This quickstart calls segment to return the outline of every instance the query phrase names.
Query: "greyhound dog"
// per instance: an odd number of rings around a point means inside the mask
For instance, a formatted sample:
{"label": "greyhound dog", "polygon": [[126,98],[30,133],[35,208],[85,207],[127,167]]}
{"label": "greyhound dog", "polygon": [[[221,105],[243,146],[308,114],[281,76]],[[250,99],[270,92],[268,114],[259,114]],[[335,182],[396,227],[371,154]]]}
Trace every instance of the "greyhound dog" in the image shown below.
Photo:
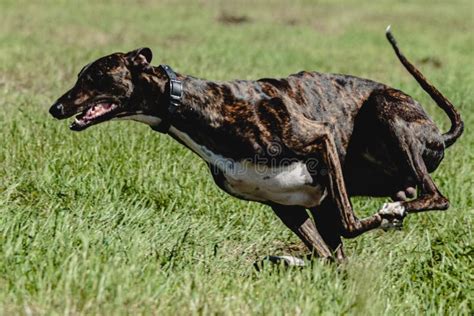
{"label": "greyhound dog", "polygon": [[[463,132],[463,123],[456,109],[402,54],[388,27],[386,35],[401,63],[451,120],[451,128],[443,135],[420,104],[405,93],[381,83],[352,76],[303,71],[283,79],[237,80],[225,82],[208,81],[177,73],[167,65],[151,66],[152,52],[148,47],[125,53],[115,53],[101,58],[85,66],[78,75],[76,84],[53,104],[49,111],[55,118],[62,119],[77,115],[70,128],[78,132],[99,123],[114,119],[128,119],[145,123],[161,133],[166,133],[201,157],[208,165],[216,183],[222,190],[240,199],[260,202],[270,206],[283,223],[295,233],[314,254],[329,260],[341,260],[345,258],[341,237],[352,238],[375,228],[399,226],[406,214],[431,210],[446,210],[450,203],[440,192],[430,175],[439,165],[444,156],[444,150],[453,144]],[[359,219],[355,214],[350,200],[351,196],[393,197],[393,202],[386,203],[370,217]]]}

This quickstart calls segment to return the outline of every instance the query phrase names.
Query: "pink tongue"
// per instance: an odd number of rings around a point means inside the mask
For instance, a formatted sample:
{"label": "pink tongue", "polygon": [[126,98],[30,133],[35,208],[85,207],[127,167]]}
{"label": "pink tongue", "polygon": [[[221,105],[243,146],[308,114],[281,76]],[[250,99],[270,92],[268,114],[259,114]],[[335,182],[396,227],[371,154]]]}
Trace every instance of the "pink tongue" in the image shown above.
{"label": "pink tongue", "polygon": [[95,106],[88,110],[86,115],[84,117],[88,119],[96,117],[102,114],[108,110],[112,107],[112,104],[108,103],[102,103],[104,104],[99,104]]}

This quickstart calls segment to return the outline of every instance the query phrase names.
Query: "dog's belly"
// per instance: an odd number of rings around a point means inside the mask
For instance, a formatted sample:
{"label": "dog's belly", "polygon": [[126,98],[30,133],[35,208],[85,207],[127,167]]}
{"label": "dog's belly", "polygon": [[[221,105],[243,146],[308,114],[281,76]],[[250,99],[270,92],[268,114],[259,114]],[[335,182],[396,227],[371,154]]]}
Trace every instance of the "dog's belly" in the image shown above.
{"label": "dog's belly", "polygon": [[254,164],[248,161],[230,163],[231,168],[221,169],[224,180],[222,186],[229,193],[233,195],[247,200],[278,203],[284,205],[297,205],[309,208],[319,205],[326,195],[326,190],[321,184],[313,184],[313,179],[309,173],[306,166],[303,162],[294,162],[286,166],[274,167],[263,165]]}
{"label": "dog's belly", "polygon": [[247,160],[239,161],[235,161],[214,153],[207,148],[193,141],[190,136],[171,126],[170,133],[177,138],[207,162],[213,170],[213,174],[219,173],[222,177],[220,187],[230,194],[240,198],[253,201],[270,202],[286,205],[295,205],[307,207],[307,208],[319,205],[326,196],[327,192],[325,187],[314,182],[313,178],[308,171],[307,166],[302,162],[292,162],[283,166],[269,166],[261,164],[255,164]]}

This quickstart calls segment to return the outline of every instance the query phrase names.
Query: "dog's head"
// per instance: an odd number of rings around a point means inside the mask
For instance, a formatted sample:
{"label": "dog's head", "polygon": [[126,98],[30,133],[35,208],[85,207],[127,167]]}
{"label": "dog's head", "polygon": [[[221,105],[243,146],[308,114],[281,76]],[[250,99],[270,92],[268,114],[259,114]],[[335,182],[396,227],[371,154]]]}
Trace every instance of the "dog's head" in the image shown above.
{"label": "dog's head", "polygon": [[126,53],[115,53],[101,58],[92,63],[87,65],[79,72],[76,84],[53,104],[48,112],[57,119],[65,119],[78,114],[70,128],[77,131],[83,130],[90,126],[115,118],[121,118],[141,114],[147,109],[143,102],[144,94],[141,88],[147,73],[151,69],[152,51],[148,48],[142,48]]}

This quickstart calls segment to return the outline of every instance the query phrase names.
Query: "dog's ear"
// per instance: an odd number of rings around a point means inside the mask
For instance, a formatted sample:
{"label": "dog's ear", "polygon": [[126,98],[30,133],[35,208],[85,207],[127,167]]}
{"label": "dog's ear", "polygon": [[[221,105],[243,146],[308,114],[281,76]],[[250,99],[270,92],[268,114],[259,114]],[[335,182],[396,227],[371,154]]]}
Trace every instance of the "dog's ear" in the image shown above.
{"label": "dog's ear", "polygon": [[153,55],[151,49],[147,47],[143,47],[145,48],[140,48],[130,52],[126,54],[128,58],[133,65],[140,66],[148,67],[150,65]]}

